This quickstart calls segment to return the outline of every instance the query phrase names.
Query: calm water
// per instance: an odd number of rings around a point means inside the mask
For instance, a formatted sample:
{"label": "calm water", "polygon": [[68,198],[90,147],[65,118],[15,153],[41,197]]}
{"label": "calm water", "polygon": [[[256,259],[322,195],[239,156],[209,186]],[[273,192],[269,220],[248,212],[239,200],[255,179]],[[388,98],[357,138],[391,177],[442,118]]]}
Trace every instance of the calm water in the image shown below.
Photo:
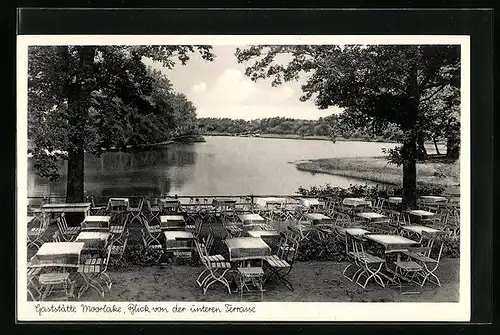
{"label": "calm water", "polygon": [[[382,148],[394,147],[394,144],[370,142],[336,142],[309,140],[301,140],[206,136],[206,143],[184,144],[177,144],[159,150],[128,153],[112,152],[103,154],[99,159],[89,154],[85,158],[85,192],[99,196],[152,195],[164,194],[197,195],[279,194],[294,194],[300,186],[307,187],[329,183],[334,186],[346,187],[350,184],[375,184],[354,179],[323,174],[315,174],[298,170],[290,162],[299,160],[332,157],[373,156],[382,154]],[[55,183],[35,176],[29,160],[28,183],[28,196],[65,196],[65,177]],[[64,172],[66,168],[61,164]]]}

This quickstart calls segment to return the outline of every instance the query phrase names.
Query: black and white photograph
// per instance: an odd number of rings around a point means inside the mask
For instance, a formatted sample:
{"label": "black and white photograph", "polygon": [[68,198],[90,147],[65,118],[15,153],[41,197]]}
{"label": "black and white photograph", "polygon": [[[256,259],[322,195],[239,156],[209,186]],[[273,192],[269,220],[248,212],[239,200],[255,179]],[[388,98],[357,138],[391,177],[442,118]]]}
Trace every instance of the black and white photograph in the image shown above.
{"label": "black and white photograph", "polygon": [[[453,307],[469,309],[469,125],[469,39],[462,36],[135,36],[60,36],[41,37],[19,36],[18,41],[18,235],[18,302],[30,320],[61,318],[53,311],[72,305],[89,311],[121,308],[120,318],[167,320],[182,317],[192,320],[233,318],[267,320],[292,320],[421,319],[410,310],[438,320],[468,319],[468,312],[452,312]],[[319,303],[330,303],[337,316],[307,307]],[[189,315],[179,316],[172,312],[172,307],[186,310]],[[90,313],[81,318],[106,317]]]}

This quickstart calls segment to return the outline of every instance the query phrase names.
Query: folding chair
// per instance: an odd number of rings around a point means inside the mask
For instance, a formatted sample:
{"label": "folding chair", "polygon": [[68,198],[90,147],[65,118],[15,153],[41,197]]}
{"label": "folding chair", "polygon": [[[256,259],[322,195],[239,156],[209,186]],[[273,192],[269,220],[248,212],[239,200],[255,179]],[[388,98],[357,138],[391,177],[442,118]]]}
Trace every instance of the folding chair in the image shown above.
{"label": "folding chair", "polygon": [[201,262],[205,268],[196,279],[196,283],[202,288],[204,295],[211,285],[218,282],[224,285],[228,290],[229,294],[231,294],[231,291],[229,283],[225,276],[231,268],[231,264],[225,260],[223,256],[219,255],[215,255],[209,256],[206,247],[202,244],[195,240],[195,245]]}
{"label": "folding chair", "polygon": [[186,215],[186,224],[189,225],[194,225],[199,222],[200,222],[199,217],[200,206],[200,202],[199,198],[192,198],[191,196],[189,202],[188,206],[185,206],[184,211]]}
{"label": "folding chair", "polygon": [[288,289],[293,291],[293,286],[290,281],[286,278],[291,271],[298,254],[299,243],[296,239],[291,236],[283,235],[280,240],[278,249],[277,254],[269,256],[264,257],[265,266],[270,269],[271,273],[266,279],[266,281],[270,278],[276,278],[284,284]]}
{"label": "folding chair", "polygon": [[374,203],[374,204],[372,208],[373,212],[380,213],[384,209],[386,201],[386,199],[379,197],[371,201]]}
{"label": "folding chair", "polygon": [[[36,217],[28,224],[27,239],[27,248],[34,247],[38,250],[44,242],[42,239],[48,227],[48,219],[44,216],[38,218]],[[33,227],[33,223],[36,221],[40,222],[38,226]],[[32,227],[28,227],[31,225]]]}
{"label": "folding chair", "polygon": [[57,218],[57,225],[60,232],[60,238],[66,242],[70,242],[74,241],[80,232],[81,231],[81,227],[80,226],[74,227],[68,227],[67,222],[65,218],[65,214],[61,213],[60,217]]}
{"label": "folding chair", "polygon": [[[111,255],[112,249],[112,242],[107,248],[107,252],[105,257],[95,256],[90,257],[85,260],[84,264],[80,264],[78,268],[78,273],[80,273],[85,282],[85,286],[84,284],[79,291],[78,296],[79,297],[91,287],[95,289],[103,299],[106,291],[110,292],[113,282],[109,275],[106,272]],[[104,287],[100,284],[102,280]]]}
{"label": "folding chair", "polygon": [[[444,241],[441,234],[431,234],[427,232],[423,231],[422,234],[422,244],[424,248],[419,250],[414,248],[404,253],[406,255],[417,262],[423,268],[421,273],[422,277],[421,286],[423,286],[427,280],[432,283],[440,287],[441,285],[440,281],[438,277],[435,273],[439,266],[440,261],[444,245]],[[437,257],[433,258],[432,253],[435,247],[436,241],[438,245]]]}
{"label": "folding chair", "polygon": [[403,291],[403,281],[407,282],[411,287],[411,283],[417,283],[420,287],[420,283],[418,280],[419,276],[423,270],[422,266],[416,262],[411,260],[404,261],[400,259],[398,254],[398,260],[394,262],[395,268],[393,281],[397,280],[399,284],[401,292],[404,294],[416,293],[420,293],[420,290],[416,291],[416,290],[409,290]]}
{"label": "folding chair", "polygon": [[202,226],[202,221],[200,220],[191,220],[191,222],[188,222],[186,218],[186,221],[185,230],[193,233],[193,234],[196,238],[200,233]]}
{"label": "folding chair", "polygon": [[143,213],[143,209],[144,199],[143,197],[140,197],[136,208],[131,206],[129,208],[129,212],[131,216],[130,220],[127,222],[131,223],[135,220],[138,220],[141,225],[143,224],[144,220],[147,220]]}
{"label": "folding chair", "polygon": [[159,239],[161,235],[161,228],[159,231],[148,228],[144,229],[145,228],[141,229],[141,235],[143,243],[145,249],[163,250],[163,247]]}
{"label": "folding chair", "polygon": [[111,255],[114,255],[119,257],[122,258],[125,251],[130,234],[128,229],[126,229],[125,234],[124,232],[123,238],[118,239],[114,239],[112,240]]}
{"label": "folding chair", "polygon": [[106,205],[96,205],[95,199],[93,195],[92,195],[88,197],[88,199],[91,204],[91,206],[90,211],[91,215],[100,215],[106,212]]}
{"label": "folding chair", "polygon": [[[373,279],[379,284],[383,287],[386,287],[382,279],[379,274],[385,261],[386,260],[376,256],[369,253],[364,250],[363,241],[362,239],[353,235],[354,249],[356,256],[356,261],[359,267],[363,269],[357,276],[356,283],[365,289],[370,280]],[[360,281],[363,276],[367,277],[363,285]]]}
{"label": "folding chair", "polygon": [[[48,297],[54,292],[64,292],[63,300],[68,300],[73,297],[73,293],[75,286],[75,282],[70,280],[68,272],[50,272],[38,275],[38,281],[40,285],[40,300],[44,300]],[[56,298],[52,298],[59,301],[60,297]]]}
{"label": "folding chair", "polygon": [[206,249],[208,253],[210,252],[212,247],[215,240],[215,234],[212,227],[209,227],[209,234],[205,237],[202,239],[202,243],[204,244]]}
{"label": "folding chair", "polygon": [[[38,279],[41,269],[40,267],[30,268],[28,266],[27,273],[27,292],[33,302],[34,301],[38,300],[41,296],[40,285]],[[35,294],[32,294],[34,290]],[[35,283],[36,280],[38,283]]]}
{"label": "folding chair", "polygon": [[236,270],[238,270],[239,283],[240,301],[243,301],[243,295],[257,293],[260,297],[260,301],[264,300],[263,299],[263,292],[264,294],[263,284],[264,270],[260,267],[240,267]]}
{"label": "folding chair", "polygon": [[[345,249],[346,255],[350,261],[349,262],[342,272],[342,275],[347,279],[352,282],[363,270],[363,268],[359,260],[362,255],[362,253],[356,250],[354,243],[355,243],[354,239],[349,233],[344,233],[345,241]],[[353,276],[349,276],[345,273],[353,266],[354,266],[356,270],[352,275]],[[351,246],[351,249],[348,247]]]}
{"label": "folding chair", "polygon": [[222,220],[222,224],[225,229],[226,233],[226,237],[240,237],[243,231],[243,224],[234,220],[229,220],[223,216]]}
{"label": "folding chair", "polygon": [[147,213],[144,217],[144,219],[148,221],[148,223],[154,226],[155,225],[153,221],[156,220],[159,226],[160,222],[159,216],[161,212],[161,210],[158,204],[156,203],[152,203],[150,198],[146,198],[144,201],[146,205],[146,213]]}

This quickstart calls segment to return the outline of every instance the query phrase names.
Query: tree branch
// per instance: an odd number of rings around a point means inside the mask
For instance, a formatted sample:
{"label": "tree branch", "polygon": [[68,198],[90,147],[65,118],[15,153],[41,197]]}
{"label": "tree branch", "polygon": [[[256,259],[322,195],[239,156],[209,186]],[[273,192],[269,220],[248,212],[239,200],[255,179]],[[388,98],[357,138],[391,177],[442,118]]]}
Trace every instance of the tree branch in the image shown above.
{"label": "tree branch", "polygon": [[431,94],[428,96],[424,98],[419,100],[419,103],[426,101],[430,99],[436,95],[438,93],[443,90],[446,86],[444,83],[443,85],[442,85],[436,90]]}

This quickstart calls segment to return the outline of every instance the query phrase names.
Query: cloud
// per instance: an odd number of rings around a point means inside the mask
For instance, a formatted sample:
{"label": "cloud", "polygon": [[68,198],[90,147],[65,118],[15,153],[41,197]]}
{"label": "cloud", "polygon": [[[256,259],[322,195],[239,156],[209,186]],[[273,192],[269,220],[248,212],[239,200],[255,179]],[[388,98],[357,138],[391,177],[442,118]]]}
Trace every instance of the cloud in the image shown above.
{"label": "cloud", "polygon": [[191,91],[191,97],[199,108],[214,106],[227,107],[232,106],[236,107],[249,106],[260,106],[264,105],[275,106],[299,97],[294,97],[295,91],[292,87],[286,84],[276,88],[270,86],[269,83],[256,83],[252,81],[244,74],[242,70],[235,68],[227,68],[214,80],[213,85],[207,84],[203,81],[192,86]]}
{"label": "cloud", "polygon": [[201,93],[205,92],[207,88],[207,84],[205,82],[201,81],[201,82],[193,86],[192,91],[195,93]]}

